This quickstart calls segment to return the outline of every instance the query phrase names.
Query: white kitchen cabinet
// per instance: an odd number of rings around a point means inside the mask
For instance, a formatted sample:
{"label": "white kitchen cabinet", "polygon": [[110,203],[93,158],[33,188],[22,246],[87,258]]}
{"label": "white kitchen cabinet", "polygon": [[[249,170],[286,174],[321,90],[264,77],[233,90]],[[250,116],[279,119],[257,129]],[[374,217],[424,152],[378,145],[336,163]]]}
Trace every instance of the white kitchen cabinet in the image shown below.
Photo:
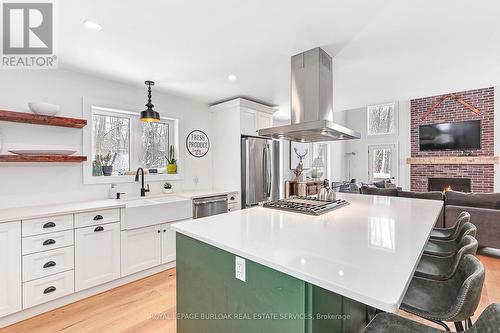
{"label": "white kitchen cabinet", "polygon": [[170,224],[161,224],[162,233],[161,240],[161,260],[162,264],[174,261],[176,260],[176,233],[170,226]]}
{"label": "white kitchen cabinet", "polygon": [[11,222],[7,223],[0,223],[0,310],[0,317],[19,311],[22,306],[21,279],[21,222]]}
{"label": "white kitchen cabinet", "polygon": [[260,111],[244,108],[240,109],[240,130],[242,135],[258,136],[257,130],[272,127],[273,122],[272,118],[272,114]]}
{"label": "white kitchen cabinet", "polygon": [[162,231],[160,225],[130,230],[122,231],[121,236],[122,249],[121,254],[122,276],[124,276],[150,268],[161,264],[161,237]]}
{"label": "white kitchen cabinet", "polygon": [[114,280],[120,278],[120,222],[93,226],[75,230],[75,287],[76,291],[82,290]]}
{"label": "white kitchen cabinet", "polygon": [[273,126],[273,116],[270,114],[261,112],[257,112],[255,116],[256,128],[256,130],[267,128],[269,128]]}
{"label": "white kitchen cabinet", "polygon": [[241,129],[240,127],[241,134],[246,135],[256,136],[257,135],[256,130],[256,118],[255,111],[251,110],[243,109],[240,112],[240,123]]}

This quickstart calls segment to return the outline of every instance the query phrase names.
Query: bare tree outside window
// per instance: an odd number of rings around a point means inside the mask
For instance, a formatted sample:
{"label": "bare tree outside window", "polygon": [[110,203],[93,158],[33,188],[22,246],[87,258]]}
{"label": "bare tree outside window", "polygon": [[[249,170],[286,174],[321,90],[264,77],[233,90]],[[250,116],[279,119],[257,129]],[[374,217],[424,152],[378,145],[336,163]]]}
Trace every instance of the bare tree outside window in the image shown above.
{"label": "bare tree outside window", "polygon": [[394,133],[394,103],[386,104],[368,107],[368,135],[390,134]]}
{"label": "bare tree outside window", "polygon": [[103,156],[109,153],[113,156],[116,152],[116,158],[113,164],[113,173],[118,173],[130,170],[130,120],[131,119],[105,115],[93,114],[93,142],[94,146],[92,160],[95,160],[97,154]]}
{"label": "bare tree outside window", "polygon": [[374,180],[389,179],[391,178],[392,156],[392,149],[373,149],[373,176]]}
{"label": "bare tree outside window", "polygon": [[157,122],[159,123],[143,123],[142,142],[143,151],[141,157],[141,166],[148,168],[166,168],[166,157],[169,147],[169,125],[166,123]]}

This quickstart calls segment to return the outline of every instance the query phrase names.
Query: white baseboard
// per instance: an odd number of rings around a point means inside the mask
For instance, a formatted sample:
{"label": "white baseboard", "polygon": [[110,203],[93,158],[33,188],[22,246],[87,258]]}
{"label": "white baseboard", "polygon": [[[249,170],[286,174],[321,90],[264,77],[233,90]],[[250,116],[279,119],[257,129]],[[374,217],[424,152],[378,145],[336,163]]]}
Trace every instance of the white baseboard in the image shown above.
{"label": "white baseboard", "polygon": [[126,284],[169,269],[175,267],[175,262],[176,261],[158,266],[120,278],[98,286],[78,292],[72,294],[37,306],[20,311],[4,317],[0,318],[0,328],[2,328],[27,319],[63,306],[83,299]]}

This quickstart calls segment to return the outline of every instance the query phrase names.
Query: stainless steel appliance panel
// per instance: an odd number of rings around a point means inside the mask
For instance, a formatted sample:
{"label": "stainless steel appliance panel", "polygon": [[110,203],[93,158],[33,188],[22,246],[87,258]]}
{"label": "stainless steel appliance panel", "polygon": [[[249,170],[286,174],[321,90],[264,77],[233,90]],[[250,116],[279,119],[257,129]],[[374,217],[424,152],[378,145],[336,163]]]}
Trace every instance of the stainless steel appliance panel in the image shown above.
{"label": "stainless steel appliance panel", "polygon": [[253,137],[242,137],[241,145],[242,167],[241,173],[242,177],[242,208],[253,206],[269,200],[277,200],[279,196],[279,176],[280,172],[279,161],[279,141]]}
{"label": "stainless steel appliance panel", "polygon": [[200,198],[193,200],[193,218],[195,219],[224,213],[228,212],[228,199],[226,194],[221,196],[217,196]]}

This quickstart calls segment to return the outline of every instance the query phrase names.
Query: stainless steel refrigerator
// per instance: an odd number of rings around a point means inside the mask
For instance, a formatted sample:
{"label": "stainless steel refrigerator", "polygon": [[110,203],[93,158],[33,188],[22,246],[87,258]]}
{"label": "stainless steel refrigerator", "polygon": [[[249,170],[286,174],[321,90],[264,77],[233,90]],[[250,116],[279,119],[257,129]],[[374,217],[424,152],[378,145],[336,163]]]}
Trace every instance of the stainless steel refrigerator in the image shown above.
{"label": "stainless steel refrigerator", "polygon": [[245,208],[257,205],[261,202],[279,199],[280,173],[280,146],[279,141],[263,138],[242,136],[241,141],[241,160],[242,208]]}

